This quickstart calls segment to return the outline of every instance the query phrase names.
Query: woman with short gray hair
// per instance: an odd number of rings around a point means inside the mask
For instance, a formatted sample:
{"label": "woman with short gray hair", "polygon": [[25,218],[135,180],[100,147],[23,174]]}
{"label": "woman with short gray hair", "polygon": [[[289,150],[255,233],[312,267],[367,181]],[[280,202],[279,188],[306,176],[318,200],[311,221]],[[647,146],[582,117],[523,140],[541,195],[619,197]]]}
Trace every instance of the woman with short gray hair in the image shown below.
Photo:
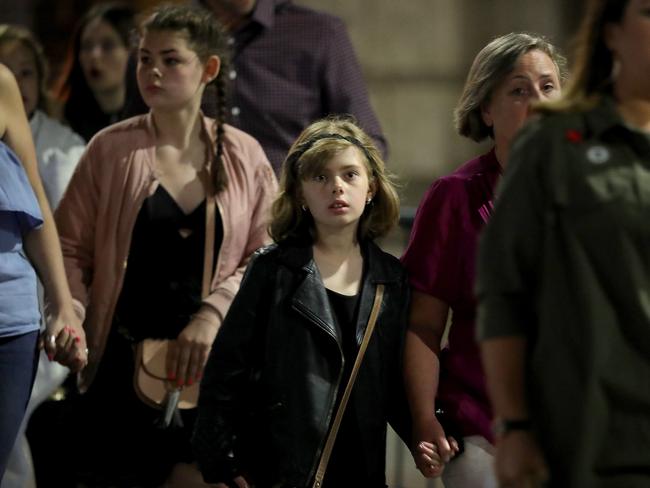
{"label": "woman with short gray hair", "polygon": [[[425,195],[418,210],[408,246],[402,260],[409,272],[413,292],[409,327],[404,358],[407,389],[414,423],[413,438],[413,454],[418,468],[427,478],[442,475],[446,488],[477,488],[497,487],[492,471],[493,454],[492,412],[488,398],[475,335],[474,269],[478,235],[490,216],[495,186],[507,161],[511,140],[527,119],[531,102],[555,98],[559,93],[564,61],[553,46],[544,39],[533,34],[511,33],[493,40],[477,54],[455,112],[455,122],[458,133],[478,142],[489,137],[494,141],[493,147],[485,154],[466,163],[453,173],[434,182]],[[442,352],[440,345],[450,309],[453,313],[448,345]],[[466,446],[459,456],[458,444]],[[445,468],[445,463],[455,457],[454,461]]]}
{"label": "woman with short gray hair", "polygon": [[[483,108],[490,104],[491,100],[506,77],[514,72],[522,56],[532,51],[538,51],[546,56],[555,65],[555,73],[561,81],[566,75],[566,62],[564,58],[555,47],[542,37],[527,33],[511,33],[495,39],[483,48],[476,57],[471,67],[461,96],[454,112],[454,119],[455,127],[458,133],[479,143],[488,137],[495,139],[495,146],[499,145],[495,137],[494,123],[487,122],[483,116]],[[510,139],[508,138],[503,149],[507,151]],[[516,123],[518,129],[522,123]]]}

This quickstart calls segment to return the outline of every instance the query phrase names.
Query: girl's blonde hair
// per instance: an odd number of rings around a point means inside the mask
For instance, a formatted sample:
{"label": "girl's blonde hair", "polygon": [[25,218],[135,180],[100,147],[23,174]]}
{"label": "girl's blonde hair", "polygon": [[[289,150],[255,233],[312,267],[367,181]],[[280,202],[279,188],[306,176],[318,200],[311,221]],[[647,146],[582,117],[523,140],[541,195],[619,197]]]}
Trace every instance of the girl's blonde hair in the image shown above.
{"label": "girl's blonde hair", "polygon": [[301,182],[316,174],[338,153],[350,147],[355,147],[361,152],[368,174],[370,183],[375,191],[372,201],[366,206],[359,223],[358,240],[372,239],[386,235],[392,229],[399,219],[399,199],[380,153],[370,137],[350,118],[337,117],[320,120],[312,124],[303,131],[290,149],[281,170],[279,195],[273,203],[270,233],[276,242],[291,238],[300,240],[313,239],[315,227],[311,214],[301,208]]}

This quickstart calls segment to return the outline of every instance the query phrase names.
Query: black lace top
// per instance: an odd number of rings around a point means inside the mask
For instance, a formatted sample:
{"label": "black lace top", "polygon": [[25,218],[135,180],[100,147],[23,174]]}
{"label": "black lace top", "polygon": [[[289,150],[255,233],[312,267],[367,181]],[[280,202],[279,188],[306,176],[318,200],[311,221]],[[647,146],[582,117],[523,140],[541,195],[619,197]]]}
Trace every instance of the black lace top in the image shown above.
{"label": "black lace top", "polygon": [[[184,212],[163,186],[159,185],[155,193],[146,199],[139,213],[133,230],[126,274],[115,312],[115,321],[120,332],[136,341],[146,338],[175,338],[189,322],[192,314],[197,312],[201,304],[201,287],[204,261],[205,217],[206,205],[205,200],[188,215]],[[221,217],[217,211],[215,230],[215,246],[214,255],[218,256],[223,237]]]}

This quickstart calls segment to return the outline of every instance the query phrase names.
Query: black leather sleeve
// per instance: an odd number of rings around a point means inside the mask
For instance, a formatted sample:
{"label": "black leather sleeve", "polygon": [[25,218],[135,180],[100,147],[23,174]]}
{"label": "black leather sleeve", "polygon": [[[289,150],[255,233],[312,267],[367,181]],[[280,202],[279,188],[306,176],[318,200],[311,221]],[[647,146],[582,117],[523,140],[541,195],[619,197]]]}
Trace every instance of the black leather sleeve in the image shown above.
{"label": "black leather sleeve", "polygon": [[400,307],[399,317],[400,339],[400,343],[397,348],[399,352],[398,366],[393,373],[391,384],[391,391],[388,397],[387,413],[389,423],[409,449],[411,445],[412,427],[412,422],[405,390],[403,370],[403,355],[405,336],[407,327],[410,302],[410,289],[406,275],[405,273],[398,285],[394,298],[393,306]]}
{"label": "black leather sleeve", "polygon": [[195,456],[205,481],[209,483],[226,482],[241,474],[241,460],[237,458],[236,441],[243,427],[246,413],[251,406],[246,404],[246,390],[250,380],[254,360],[255,342],[262,340],[268,312],[264,307],[263,291],[268,290],[268,277],[274,274],[265,255],[258,252],[253,257],[247,269],[239,289],[212,347],[201,384],[197,418],[192,441]]}

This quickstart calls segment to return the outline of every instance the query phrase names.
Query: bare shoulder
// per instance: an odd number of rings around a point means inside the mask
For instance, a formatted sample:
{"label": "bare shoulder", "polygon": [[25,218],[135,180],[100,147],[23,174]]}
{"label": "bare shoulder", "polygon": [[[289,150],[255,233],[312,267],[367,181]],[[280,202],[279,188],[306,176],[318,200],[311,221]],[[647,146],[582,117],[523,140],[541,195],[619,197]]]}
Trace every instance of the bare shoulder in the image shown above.
{"label": "bare shoulder", "polygon": [[11,100],[11,97],[15,95],[18,91],[18,86],[13,74],[6,66],[0,63],[0,100],[4,103]]}
{"label": "bare shoulder", "polygon": [[16,84],[15,79],[11,71],[4,64],[0,63],[0,87],[5,88],[7,83],[11,83]]}
{"label": "bare shoulder", "polygon": [[20,109],[22,103],[18,86],[12,72],[4,65],[0,63],[0,137],[4,137],[7,127],[10,123],[9,119],[18,107]]}

